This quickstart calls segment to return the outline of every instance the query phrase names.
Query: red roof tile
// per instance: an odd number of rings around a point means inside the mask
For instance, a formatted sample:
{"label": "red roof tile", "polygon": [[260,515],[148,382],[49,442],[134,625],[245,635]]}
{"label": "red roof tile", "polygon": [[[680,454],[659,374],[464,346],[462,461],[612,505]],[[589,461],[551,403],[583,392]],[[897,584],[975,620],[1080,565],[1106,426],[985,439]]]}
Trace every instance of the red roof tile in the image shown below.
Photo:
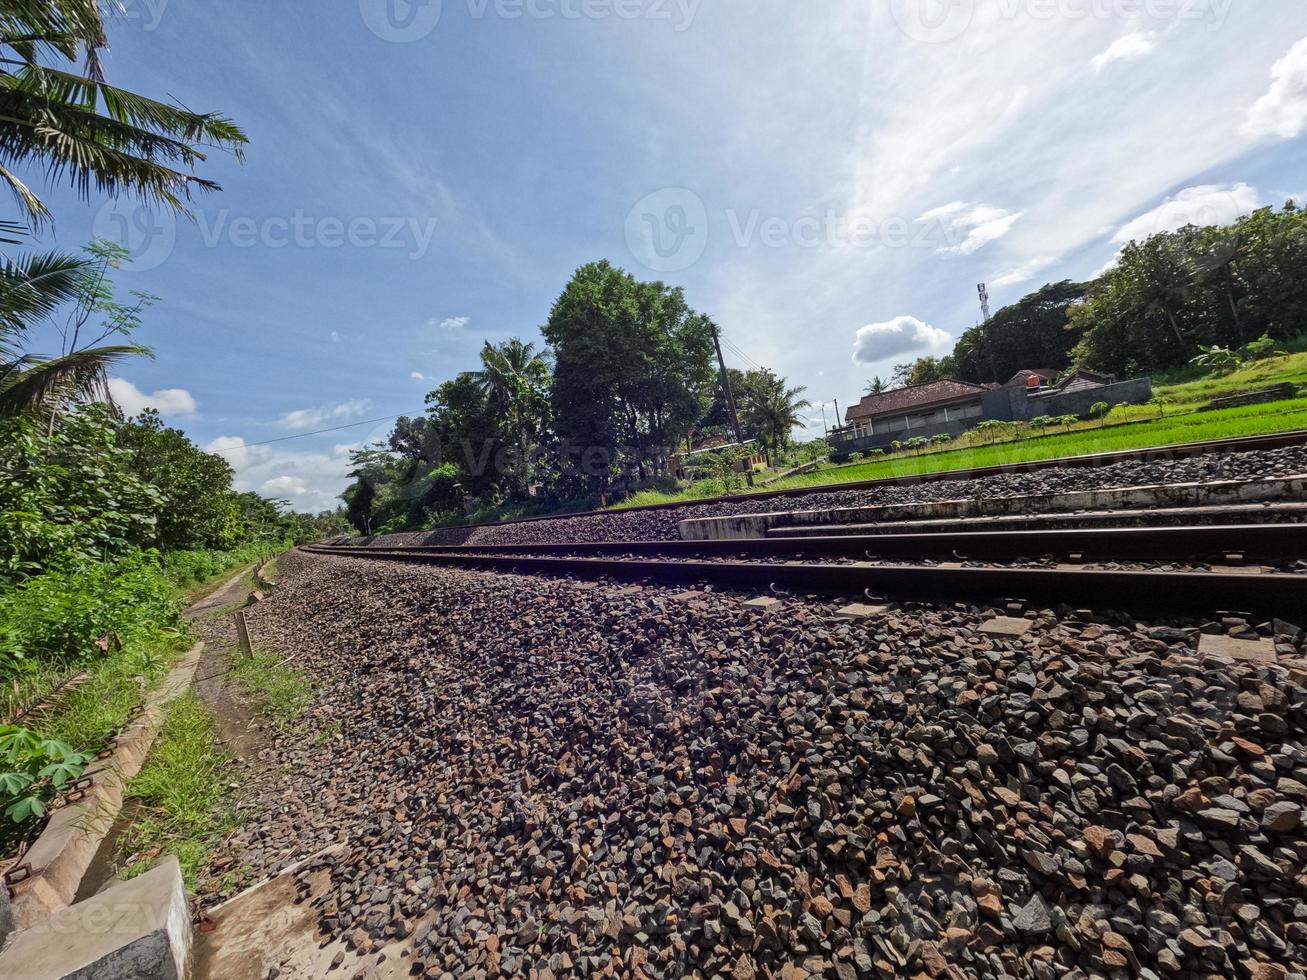
{"label": "red roof tile", "polygon": [[915,410],[948,403],[976,398],[988,389],[984,386],[948,379],[864,396],[859,403],[846,411],[846,423],[894,412]]}

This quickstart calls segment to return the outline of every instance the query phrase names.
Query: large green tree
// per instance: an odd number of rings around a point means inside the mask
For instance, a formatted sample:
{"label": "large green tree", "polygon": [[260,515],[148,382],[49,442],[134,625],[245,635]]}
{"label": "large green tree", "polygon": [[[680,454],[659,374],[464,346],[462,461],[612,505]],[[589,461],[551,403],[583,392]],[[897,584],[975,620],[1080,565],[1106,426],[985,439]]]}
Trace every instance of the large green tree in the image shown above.
{"label": "large green tree", "polygon": [[713,325],[708,317],[689,308],[682,291],[658,282],[641,282],[604,260],[579,268],[554,304],[543,331],[555,354],[551,399],[557,433],[572,459],[589,475],[591,489],[602,490],[611,482],[610,466],[636,469],[642,478],[656,468],[707,410],[714,386]]}
{"label": "large green tree", "polygon": [[977,383],[991,382],[1004,383],[1019,370],[1033,368],[1061,369],[1069,365],[1071,352],[1078,338],[1069,321],[1069,312],[1084,300],[1087,290],[1084,284],[1064,281],[1047,285],[996,312],[989,322],[966,330],[956,344],[951,358],[956,378]]}
{"label": "large green tree", "polygon": [[[157,410],[150,409],[119,428],[118,442],[131,453],[132,468],[140,478],[157,488],[163,498],[154,542],[163,550],[230,549],[247,537],[253,523],[262,528],[273,520],[264,508],[247,499],[242,503],[231,489],[234,472],[229,463],[220,456],[202,451],[181,430],[165,426]],[[248,495],[265,504],[258,495]]]}

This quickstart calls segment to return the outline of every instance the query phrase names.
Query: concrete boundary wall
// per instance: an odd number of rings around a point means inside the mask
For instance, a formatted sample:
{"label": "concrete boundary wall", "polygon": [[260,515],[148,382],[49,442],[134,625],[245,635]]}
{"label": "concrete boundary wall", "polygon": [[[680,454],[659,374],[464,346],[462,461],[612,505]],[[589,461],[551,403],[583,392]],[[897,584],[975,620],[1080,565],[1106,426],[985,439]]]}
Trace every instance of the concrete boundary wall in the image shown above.
{"label": "concrete boundary wall", "polygon": [[83,799],[58,808],[19,866],[29,868],[24,878],[13,885],[15,894],[12,905],[15,923],[20,929],[32,927],[69,905],[75,899],[81,880],[122,807],[125,784],[139,772],[163,722],[166,705],[190,686],[204,643],[198,643],[182,657],[159,687],[148,695],[144,709],[117,738],[112,755],[89,766],[83,777],[92,779]]}
{"label": "concrete boundary wall", "polygon": [[1115,509],[1166,508],[1307,500],[1307,474],[1282,478],[1178,484],[1003,497],[987,497],[887,505],[735,515],[684,520],[677,525],[683,540],[733,540],[764,537],[771,528],[803,526],[820,527],[843,524],[873,524],[893,521],[967,518]]}

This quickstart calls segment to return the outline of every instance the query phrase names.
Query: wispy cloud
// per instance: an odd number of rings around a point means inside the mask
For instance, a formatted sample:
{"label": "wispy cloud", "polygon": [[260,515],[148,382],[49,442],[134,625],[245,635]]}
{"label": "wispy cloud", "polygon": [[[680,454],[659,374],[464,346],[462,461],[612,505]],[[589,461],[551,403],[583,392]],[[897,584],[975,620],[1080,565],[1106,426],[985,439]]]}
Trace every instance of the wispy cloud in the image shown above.
{"label": "wispy cloud", "polygon": [[946,240],[955,243],[938,248],[936,254],[947,256],[970,255],[992,242],[999,240],[1008,234],[1022,213],[985,205],[956,201],[926,212],[916,219],[919,224],[936,223],[944,232]]}
{"label": "wispy cloud", "polygon": [[1152,32],[1134,32],[1119,38],[1106,49],[1091,60],[1091,66],[1095,72],[1101,74],[1106,67],[1114,62],[1139,59],[1152,54],[1157,48],[1157,35]]}
{"label": "wispy cloud", "polygon": [[1120,227],[1112,238],[1116,242],[1142,241],[1155,234],[1176,230],[1190,224],[1200,226],[1222,226],[1231,224],[1240,217],[1250,213],[1261,206],[1259,191],[1247,183],[1199,185],[1185,189]]}
{"label": "wispy cloud", "polygon": [[1033,258],[1022,264],[994,278],[990,284],[996,288],[1001,288],[1027,282],[1046,269],[1057,264],[1059,258],[1051,256],[1041,256]]}
{"label": "wispy cloud", "polygon": [[305,430],[335,423],[345,423],[352,419],[362,418],[370,404],[370,399],[357,399],[341,403],[314,408],[294,410],[281,416],[280,422],[284,427],[294,430]]}
{"label": "wispy cloud", "polygon": [[417,381],[422,381],[426,380],[426,376],[420,372],[414,371],[410,373],[410,379]]}
{"label": "wispy cloud", "polygon": [[470,316],[453,316],[438,320],[434,316],[428,323],[429,326],[436,327],[447,330],[460,330],[468,325],[471,321]]}

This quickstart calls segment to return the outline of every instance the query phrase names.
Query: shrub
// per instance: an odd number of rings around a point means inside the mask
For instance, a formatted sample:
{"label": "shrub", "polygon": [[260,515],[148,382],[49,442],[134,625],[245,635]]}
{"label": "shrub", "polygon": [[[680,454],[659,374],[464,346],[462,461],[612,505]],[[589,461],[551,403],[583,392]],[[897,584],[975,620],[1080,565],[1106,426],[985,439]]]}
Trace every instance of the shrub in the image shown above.
{"label": "shrub", "polygon": [[1242,350],[1247,360],[1254,361],[1280,356],[1286,356],[1286,351],[1276,349],[1276,343],[1268,334],[1264,334],[1259,338],[1248,343]]}
{"label": "shrub", "polygon": [[153,553],[139,553],[117,561],[90,565],[73,572],[52,572],[26,580],[21,586],[0,593],[0,678],[9,677],[44,664],[67,666],[85,662],[103,650],[98,641],[113,634],[123,643],[145,641],[159,628],[179,623],[180,603]]}

